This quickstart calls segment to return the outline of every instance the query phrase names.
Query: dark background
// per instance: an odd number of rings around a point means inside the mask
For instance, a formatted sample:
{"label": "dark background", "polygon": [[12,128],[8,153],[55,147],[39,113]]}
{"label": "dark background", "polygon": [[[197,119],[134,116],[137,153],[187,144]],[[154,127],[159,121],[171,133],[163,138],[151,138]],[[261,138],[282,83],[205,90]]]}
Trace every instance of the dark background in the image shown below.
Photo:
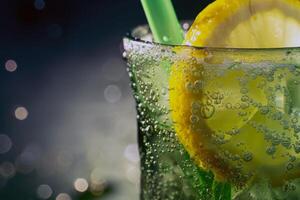
{"label": "dark background", "polygon": [[[134,104],[124,63],[121,58],[121,41],[126,32],[137,25],[147,23],[139,0],[2,0],[0,4],[0,190],[0,200],[20,200],[49,199],[63,200],[76,199],[131,199],[138,199],[138,159],[137,155],[135,113]],[[194,19],[197,14],[206,4],[204,0],[173,0],[179,19]],[[87,181],[89,189],[85,190],[87,185],[83,180]]]}

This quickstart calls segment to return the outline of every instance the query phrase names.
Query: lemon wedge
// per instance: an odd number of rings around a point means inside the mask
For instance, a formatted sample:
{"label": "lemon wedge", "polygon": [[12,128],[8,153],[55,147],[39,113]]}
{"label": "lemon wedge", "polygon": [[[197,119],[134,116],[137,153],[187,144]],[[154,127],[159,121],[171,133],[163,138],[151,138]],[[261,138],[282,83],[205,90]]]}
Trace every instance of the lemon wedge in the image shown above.
{"label": "lemon wedge", "polygon": [[[241,62],[234,66],[219,68],[215,65],[227,65],[222,61],[202,61],[206,59],[209,60],[209,55],[199,49],[191,49],[184,53],[194,58],[175,63],[172,67],[170,79],[170,103],[171,113],[177,135],[180,141],[198,165],[213,172],[218,180],[231,182],[237,185],[243,185],[248,182],[264,178],[269,180],[273,185],[280,185],[292,178],[300,177],[300,172],[293,166],[300,165],[300,144],[295,133],[295,127],[290,120],[291,116],[286,110],[286,81],[292,74],[284,69],[274,67],[274,71],[264,71],[261,66],[255,69],[255,54],[252,69],[243,69]],[[184,43],[188,45],[203,47],[262,48],[300,46],[300,1],[294,0],[217,0],[211,4],[199,14],[187,34]],[[180,48],[176,50],[178,54],[182,53]],[[286,79],[278,79],[284,74]],[[259,71],[253,76],[255,70]]]}

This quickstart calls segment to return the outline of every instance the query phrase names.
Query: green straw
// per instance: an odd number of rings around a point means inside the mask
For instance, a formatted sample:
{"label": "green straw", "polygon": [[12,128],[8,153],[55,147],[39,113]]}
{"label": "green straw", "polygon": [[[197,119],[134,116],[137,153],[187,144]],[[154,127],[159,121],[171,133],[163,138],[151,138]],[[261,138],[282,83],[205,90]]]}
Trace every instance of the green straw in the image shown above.
{"label": "green straw", "polygon": [[141,0],[147,19],[155,41],[156,42],[164,44],[182,44],[183,39],[184,39],[183,35],[183,31],[178,20],[171,0]]}

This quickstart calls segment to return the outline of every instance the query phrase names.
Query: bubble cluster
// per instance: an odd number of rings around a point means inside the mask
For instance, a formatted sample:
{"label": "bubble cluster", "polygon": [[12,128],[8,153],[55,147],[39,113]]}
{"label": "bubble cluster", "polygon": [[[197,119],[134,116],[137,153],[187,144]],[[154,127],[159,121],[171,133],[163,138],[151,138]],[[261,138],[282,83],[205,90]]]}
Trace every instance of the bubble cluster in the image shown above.
{"label": "bubble cluster", "polygon": [[[289,177],[298,177],[298,169],[300,165],[300,129],[299,116],[300,106],[298,106],[299,77],[298,68],[287,63],[283,64],[260,60],[256,63],[252,55],[246,53],[242,59],[233,52],[224,57],[224,53],[212,50],[191,49],[184,47],[175,50],[151,45],[128,45],[124,56],[128,62],[128,72],[131,80],[137,107],[139,149],[141,162],[142,198],[147,199],[211,199],[213,192],[214,176],[217,175],[227,182],[246,199],[260,199],[257,191],[262,190],[278,195],[283,193],[282,187],[286,182],[296,187],[300,184],[291,184],[293,180]],[[130,162],[134,163],[137,159],[130,146],[124,150],[125,158]],[[174,108],[170,108],[170,93],[176,89],[178,93]],[[133,182],[134,166],[128,166],[126,172],[129,181]],[[171,77],[176,79],[178,85],[169,85]],[[176,111],[179,117],[174,120],[173,115]]]}

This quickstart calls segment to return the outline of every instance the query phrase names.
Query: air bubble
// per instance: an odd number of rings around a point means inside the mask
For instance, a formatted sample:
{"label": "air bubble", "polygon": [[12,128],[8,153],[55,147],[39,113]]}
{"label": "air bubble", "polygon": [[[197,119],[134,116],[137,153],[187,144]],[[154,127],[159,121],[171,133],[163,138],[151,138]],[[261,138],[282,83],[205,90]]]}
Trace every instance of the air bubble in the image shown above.
{"label": "air bubble", "polygon": [[262,106],[260,109],[261,114],[265,115],[269,113],[269,108],[266,106]]}
{"label": "air bubble", "polygon": [[295,133],[299,133],[300,131],[300,126],[298,125],[294,127],[294,131]]}
{"label": "air bubble", "polygon": [[247,115],[247,112],[243,111],[242,111],[237,114],[242,117],[243,117]]}
{"label": "air bubble", "polygon": [[297,154],[300,153],[300,142],[296,142],[294,145],[294,150]]}
{"label": "air bubble", "polygon": [[204,119],[208,119],[212,117],[214,115],[215,111],[215,107],[212,105],[206,105],[202,107],[201,110],[201,115]]}
{"label": "air bubble", "polygon": [[242,109],[247,109],[249,106],[249,104],[247,103],[242,103],[241,106]]}
{"label": "air bubble", "polygon": [[295,166],[291,163],[288,163],[286,167],[287,170],[289,171],[293,169],[294,167]]}
{"label": "air bubble", "polygon": [[294,184],[287,182],[283,187],[283,191],[286,192],[292,191],[296,190],[296,186]]}
{"label": "air bubble", "polygon": [[247,95],[243,95],[241,98],[241,101],[246,102],[250,99],[249,98]]}
{"label": "air bubble", "polygon": [[232,109],[232,104],[231,103],[227,103],[226,106],[227,109]]}
{"label": "air bubble", "polygon": [[204,83],[202,81],[198,80],[196,81],[195,81],[194,85],[196,90],[197,88],[198,90],[203,88]]}
{"label": "air bubble", "polygon": [[211,95],[212,99],[218,99],[218,93],[215,93]]}
{"label": "air bubble", "polygon": [[291,122],[295,124],[296,122],[297,124],[298,120],[295,116],[294,118],[292,118]]}
{"label": "air bubble", "polygon": [[188,92],[191,92],[193,90],[193,86],[192,83],[188,82],[190,83],[186,83],[185,87]]}
{"label": "air bubble", "polygon": [[240,103],[236,103],[234,107],[236,109],[240,109],[241,107]]}
{"label": "air bubble", "polygon": [[275,146],[270,146],[272,147],[268,147],[266,151],[267,154],[269,155],[273,155],[276,151],[276,150]]}
{"label": "air bubble", "polygon": [[247,94],[248,93],[248,89],[246,88],[241,88],[240,92],[242,93],[240,94]]}
{"label": "air bubble", "polygon": [[288,149],[291,148],[291,142],[289,138],[284,138],[283,140],[282,138],[281,145]]}
{"label": "air bubble", "polygon": [[246,153],[244,153],[243,158],[244,161],[248,162],[252,160],[253,158],[253,157],[252,153],[248,152]]}
{"label": "air bubble", "polygon": [[196,116],[194,115],[193,114],[190,118],[191,123],[197,123],[199,120],[200,119]]}
{"label": "air bubble", "polygon": [[284,115],[280,112],[277,112],[273,114],[272,118],[275,120],[281,120],[283,116]]}

